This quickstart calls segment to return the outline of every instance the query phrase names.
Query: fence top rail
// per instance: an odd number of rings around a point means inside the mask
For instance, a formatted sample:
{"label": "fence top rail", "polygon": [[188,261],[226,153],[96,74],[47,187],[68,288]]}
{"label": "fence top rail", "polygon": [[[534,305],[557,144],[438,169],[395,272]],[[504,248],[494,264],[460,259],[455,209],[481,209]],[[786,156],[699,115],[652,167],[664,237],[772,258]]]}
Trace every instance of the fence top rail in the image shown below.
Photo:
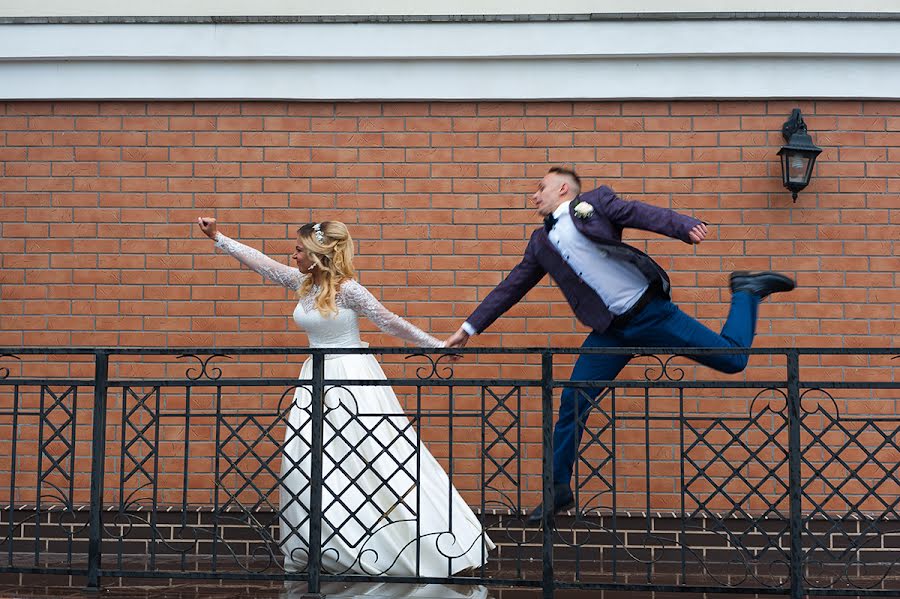
{"label": "fence top rail", "polygon": [[299,355],[382,354],[432,355],[489,355],[493,354],[536,355],[552,354],[557,355],[587,354],[676,355],[737,354],[768,355],[891,355],[900,360],[900,348],[879,347],[869,348],[847,348],[825,347],[787,348],[640,347],[591,348],[521,347],[512,348],[502,347],[436,348],[396,347],[334,348],[290,347],[269,348],[257,347],[92,347],[80,346],[58,347],[0,347],[0,356],[33,355],[92,355],[97,354],[120,355]]}

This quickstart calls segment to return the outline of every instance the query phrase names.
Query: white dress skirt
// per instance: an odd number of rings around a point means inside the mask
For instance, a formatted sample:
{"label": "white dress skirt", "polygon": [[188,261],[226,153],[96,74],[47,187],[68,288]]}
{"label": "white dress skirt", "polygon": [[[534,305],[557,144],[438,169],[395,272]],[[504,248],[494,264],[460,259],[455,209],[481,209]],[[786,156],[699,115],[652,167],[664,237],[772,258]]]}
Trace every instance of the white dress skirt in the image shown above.
{"label": "white dress skirt", "polygon": [[[480,522],[450,482],[446,472],[419,440],[410,418],[405,415],[391,386],[326,386],[324,407],[322,521],[322,566],[328,572],[396,576],[446,576],[484,564],[494,545],[483,531]],[[311,388],[298,387],[289,415],[281,473],[281,541],[288,570],[304,570],[308,557],[311,456]],[[325,380],[385,380],[385,375],[376,359],[371,355],[335,355],[325,359]],[[299,379],[311,379],[312,359],[304,363]]]}
{"label": "white dress skirt", "polygon": [[[355,583],[323,583],[320,588],[321,594],[329,599],[455,599],[488,599],[489,595],[486,587],[479,585],[454,585],[428,584],[422,585],[388,582],[371,583],[367,582]],[[303,599],[309,596],[307,582],[287,581],[278,599]]]}

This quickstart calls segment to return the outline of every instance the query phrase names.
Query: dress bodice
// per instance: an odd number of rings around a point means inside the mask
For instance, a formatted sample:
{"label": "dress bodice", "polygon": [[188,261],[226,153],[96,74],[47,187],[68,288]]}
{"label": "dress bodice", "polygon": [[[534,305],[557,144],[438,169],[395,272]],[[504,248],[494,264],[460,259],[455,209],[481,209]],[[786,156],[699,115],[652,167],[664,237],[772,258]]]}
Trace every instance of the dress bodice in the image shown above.
{"label": "dress bodice", "polygon": [[293,314],[294,320],[298,326],[306,331],[311,347],[332,347],[349,348],[364,347],[368,344],[361,342],[358,322],[358,316],[353,310],[345,308],[339,308],[338,313],[330,317],[325,317],[317,310],[308,311],[303,307],[303,302],[299,302],[295,308]]}

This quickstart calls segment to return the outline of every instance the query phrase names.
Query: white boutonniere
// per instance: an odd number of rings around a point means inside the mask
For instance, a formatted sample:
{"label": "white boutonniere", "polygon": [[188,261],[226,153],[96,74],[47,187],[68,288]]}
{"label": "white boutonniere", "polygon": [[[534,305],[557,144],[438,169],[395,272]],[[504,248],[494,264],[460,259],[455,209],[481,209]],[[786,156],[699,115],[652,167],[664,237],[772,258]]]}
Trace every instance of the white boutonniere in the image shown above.
{"label": "white boutonniere", "polygon": [[577,204],[574,208],[575,215],[582,219],[586,219],[593,215],[595,209],[589,203],[582,201]]}

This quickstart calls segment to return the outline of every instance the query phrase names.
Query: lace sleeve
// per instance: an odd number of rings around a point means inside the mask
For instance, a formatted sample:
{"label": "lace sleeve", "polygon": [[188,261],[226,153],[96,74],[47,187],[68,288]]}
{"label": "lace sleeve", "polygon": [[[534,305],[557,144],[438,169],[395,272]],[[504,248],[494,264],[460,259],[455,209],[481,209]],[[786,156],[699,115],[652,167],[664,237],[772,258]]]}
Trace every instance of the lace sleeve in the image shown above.
{"label": "lace sleeve", "polygon": [[388,310],[363,286],[355,280],[348,280],[341,285],[340,295],[346,307],[364,315],[372,321],[380,330],[405,340],[419,347],[443,347],[444,343]]}
{"label": "lace sleeve", "polygon": [[235,258],[240,262],[265,278],[287,288],[295,290],[299,289],[303,277],[297,269],[280,263],[257,250],[234,240],[220,233],[216,233],[216,246]]}

